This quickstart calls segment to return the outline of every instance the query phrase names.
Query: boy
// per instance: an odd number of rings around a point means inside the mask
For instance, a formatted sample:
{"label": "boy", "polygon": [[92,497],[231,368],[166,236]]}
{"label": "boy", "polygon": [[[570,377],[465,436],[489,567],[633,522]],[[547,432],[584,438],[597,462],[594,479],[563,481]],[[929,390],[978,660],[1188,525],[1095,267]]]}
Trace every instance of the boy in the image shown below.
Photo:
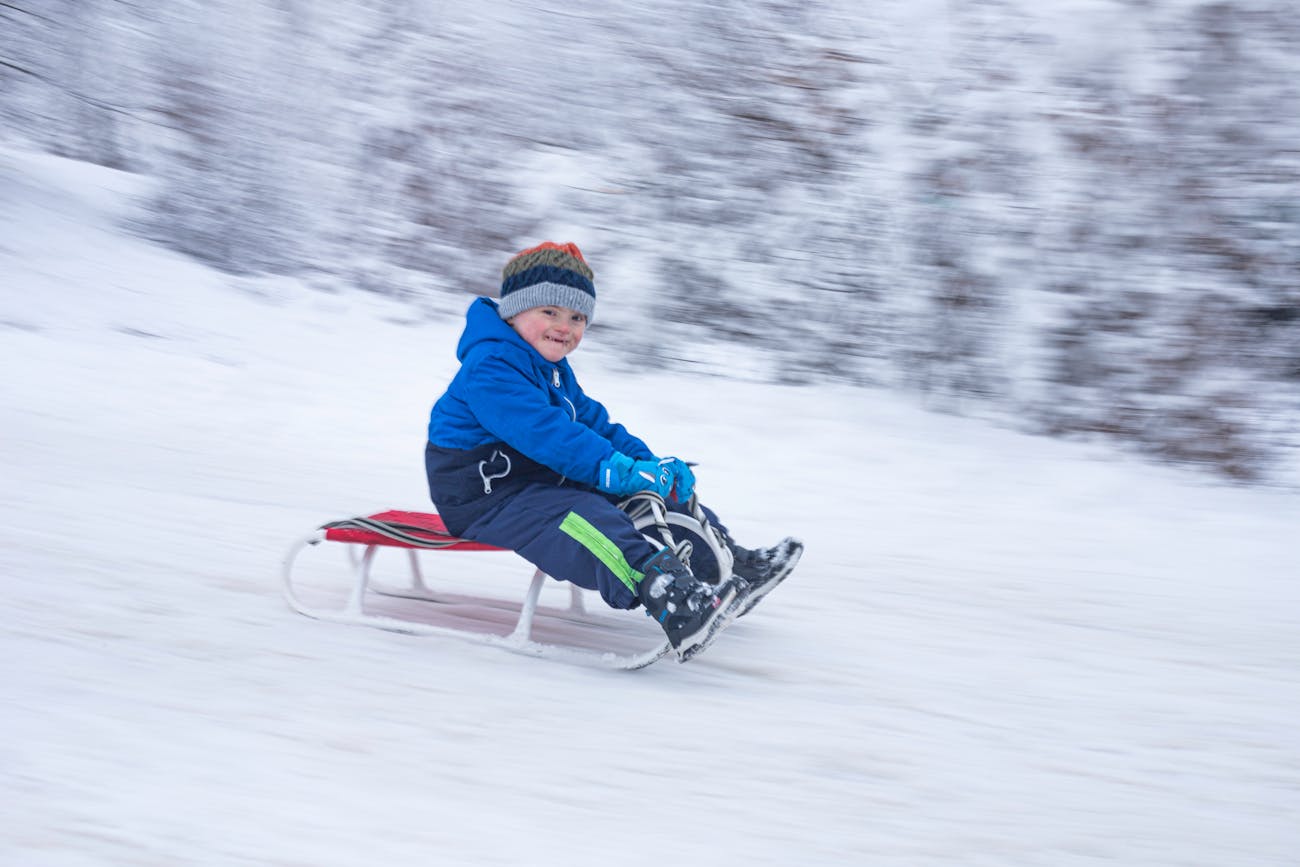
{"label": "boy", "polygon": [[576,245],[546,242],[515,255],[505,266],[499,302],[480,297],[471,304],[456,352],[462,366],[431,411],[425,461],[431,496],[450,533],[513,550],[551,576],[597,591],[611,608],[629,609],[642,605],[661,626],[682,661],[703,649],[732,617],[742,614],[786,577],[799,558],[803,544],[790,538],[769,549],[753,551],[736,547],[710,511],[705,513],[735,553],[734,574],[716,585],[697,580],[669,548],[651,545],[616,503],[634,493],[651,490],[679,509],[693,496],[694,478],[688,464],[677,458],[660,458],[641,440],[611,420],[605,407],[582,391],[566,358],[579,346],[595,309],[594,275]]}

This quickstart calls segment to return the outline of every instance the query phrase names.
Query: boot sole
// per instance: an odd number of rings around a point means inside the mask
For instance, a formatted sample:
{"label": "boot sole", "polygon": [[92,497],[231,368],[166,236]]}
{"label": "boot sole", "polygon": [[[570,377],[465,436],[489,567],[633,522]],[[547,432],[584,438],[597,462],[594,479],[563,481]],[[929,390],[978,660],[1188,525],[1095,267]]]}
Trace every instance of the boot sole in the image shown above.
{"label": "boot sole", "polygon": [[773,590],[788,577],[800,560],[804,549],[802,543],[799,543],[799,547],[793,556],[787,561],[784,570],[760,588],[747,596],[741,610],[737,616],[743,616],[753,609],[760,600]]}

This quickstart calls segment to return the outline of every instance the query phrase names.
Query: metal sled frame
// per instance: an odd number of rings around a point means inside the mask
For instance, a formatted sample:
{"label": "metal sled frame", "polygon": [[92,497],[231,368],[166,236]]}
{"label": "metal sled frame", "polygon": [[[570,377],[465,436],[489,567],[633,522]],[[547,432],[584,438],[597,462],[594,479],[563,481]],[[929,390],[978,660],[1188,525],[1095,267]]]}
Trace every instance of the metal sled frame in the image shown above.
{"label": "metal sled frame", "polygon": [[[507,635],[459,629],[368,612],[365,604],[370,594],[436,603],[450,601],[427,585],[418,555],[422,551],[448,552],[457,551],[508,551],[448,534],[438,514],[390,510],[366,516],[327,523],[294,544],[286,555],[282,571],[282,589],[288,605],[300,614],[324,621],[367,626],[411,634],[450,636],[533,656],[557,658],[588,665],[629,670],[645,667],[672,653],[671,645],[665,640],[644,651],[632,653],[601,652],[570,646],[539,642],[532,637],[541,593],[548,577],[541,569],[535,569],[513,630]],[[691,515],[668,511],[662,499],[652,494],[638,494],[619,504],[633,519],[635,525],[653,544],[668,544],[688,566],[694,553],[690,539],[679,542],[673,538],[671,527],[679,527],[705,542],[722,575],[729,575],[733,557],[694,499],[690,504]],[[351,555],[352,583],[346,603],[340,608],[324,608],[305,604],[294,587],[293,569],[301,551],[327,541],[347,544]],[[372,582],[372,565],[380,547],[407,549],[410,579],[405,587],[388,587]],[[569,608],[562,614],[568,619],[582,621],[586,612],[583,588],[570,584]],[[355,545],[363,549],[358,557]]]}

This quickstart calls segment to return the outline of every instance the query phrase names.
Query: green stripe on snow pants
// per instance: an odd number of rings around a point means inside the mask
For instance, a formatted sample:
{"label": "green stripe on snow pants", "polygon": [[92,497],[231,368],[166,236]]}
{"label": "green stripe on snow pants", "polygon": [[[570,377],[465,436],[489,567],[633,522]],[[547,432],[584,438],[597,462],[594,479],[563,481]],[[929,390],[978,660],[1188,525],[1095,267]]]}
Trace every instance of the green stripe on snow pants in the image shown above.
{"label": "green stripe on snow pants", "polygon": [[643,574],[636,569],[659,549],[641,536],[628,516],[609,498],[597,492],[538,483],[505,494],[501,504],[481,516],[462,533],[463,537],[511,549],[551,576],[598,592],[609,606],[624,609],[638,605],[636,587]]}

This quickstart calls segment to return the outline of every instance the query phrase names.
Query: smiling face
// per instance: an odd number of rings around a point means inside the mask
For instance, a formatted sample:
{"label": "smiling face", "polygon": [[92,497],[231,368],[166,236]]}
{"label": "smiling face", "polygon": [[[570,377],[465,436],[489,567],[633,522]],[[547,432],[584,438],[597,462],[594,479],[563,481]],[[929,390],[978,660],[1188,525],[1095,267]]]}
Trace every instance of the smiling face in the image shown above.
{"label": "smiling face", "polygon": [[587,319],[585,315],[573,309],[555,306],[543,306],[527,309],[507,321],[523,339],[548,361],[558,362],[578,347],[584,335]]}

